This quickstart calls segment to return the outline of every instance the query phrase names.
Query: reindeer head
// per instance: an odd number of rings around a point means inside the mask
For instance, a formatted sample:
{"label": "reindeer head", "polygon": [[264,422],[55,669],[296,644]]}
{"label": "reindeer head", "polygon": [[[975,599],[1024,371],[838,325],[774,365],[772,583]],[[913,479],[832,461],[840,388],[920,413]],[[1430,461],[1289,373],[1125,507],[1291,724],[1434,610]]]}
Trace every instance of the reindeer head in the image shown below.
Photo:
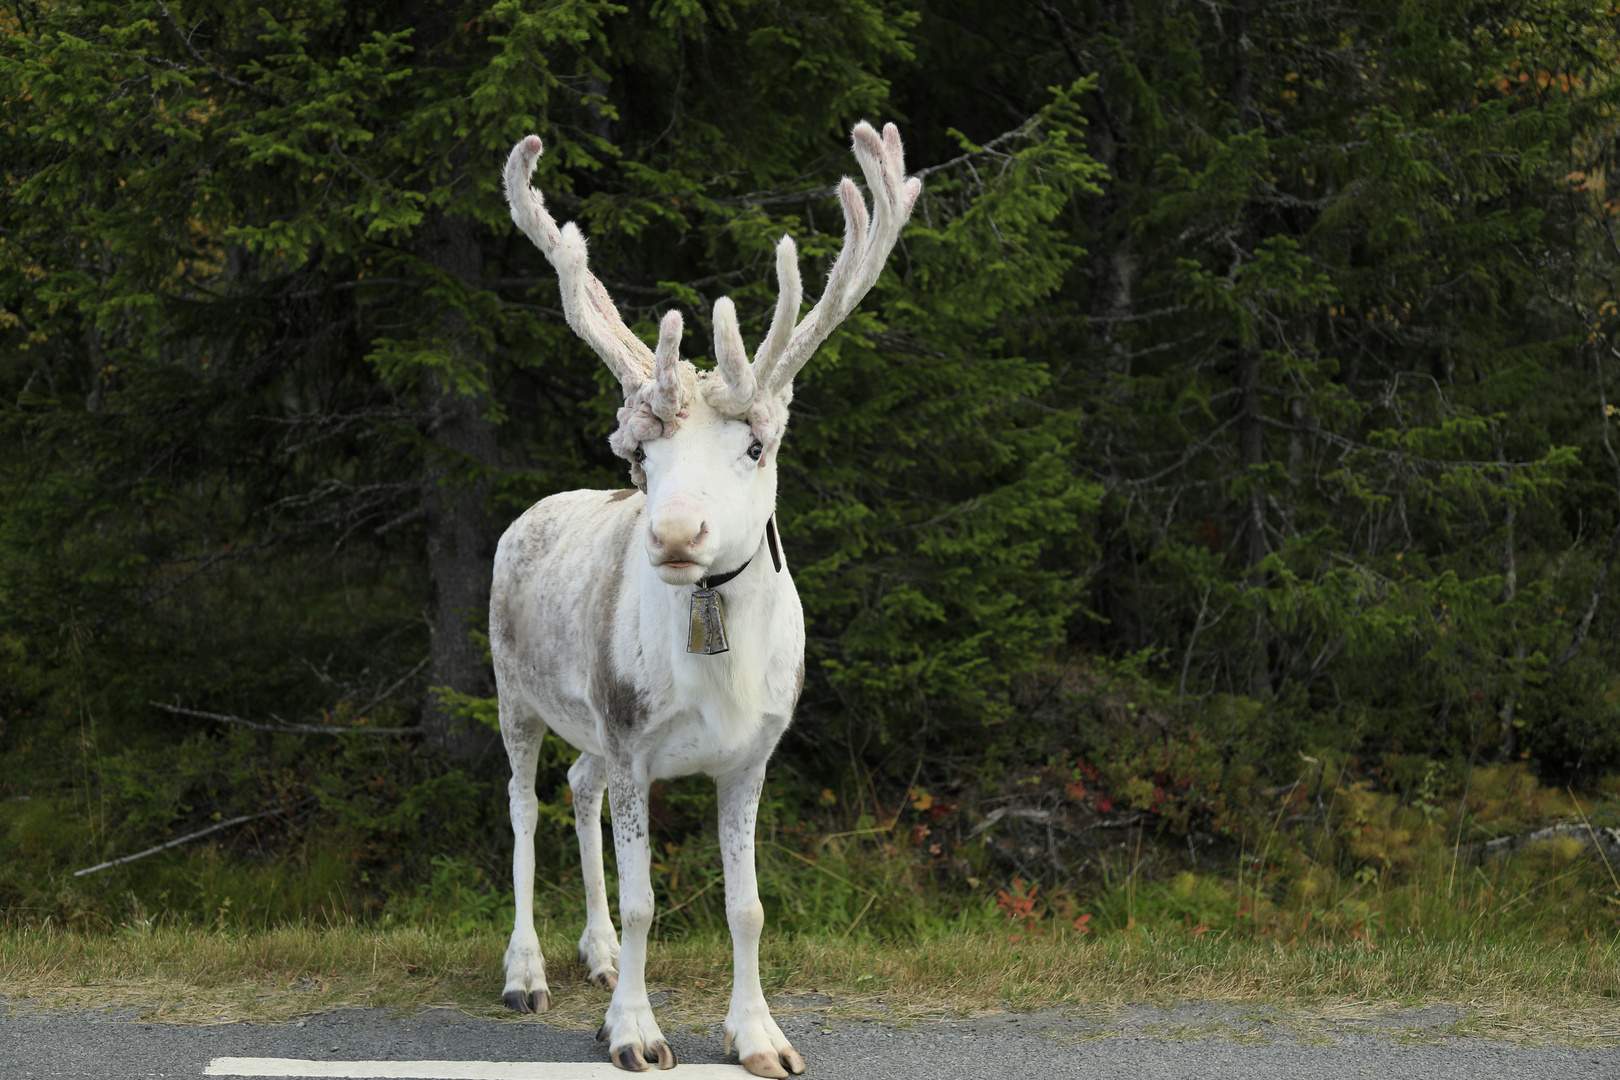
{"label": "reindeer head", "polygon": [[770,329],[750,363],[730,297],[715,302],[713,319],[716,369],[702,372],[678,356],[683,319],[673,310],[662,319],[656,353],[648,349],[624,323],[600,281],[588,271],[585,239],[573,222],[559,229],[528,180],[543,148],[540,138],[532,134],[513,147],[503,177],[513,219],[558,271],[563,307],[570,327],[595,350],[622,385],[625,400],[610,442],[615,453],[629,461],[632,480],[648,497],[646,544],[650,560],[666,583],[683,586],[742,565],[756,552],[776,501],[776,457],[786,425],[794,378],[816,349],[876,282],[921,189],[921,181],[904,175],[903,148],[896,127],[887,124],[881,136],[863,120],[853,129],[853,149],[874,197],[871,216],[854,181],[845,177],[837,189],[845,217],[845,241],[818,304],[800,321],[802,292],[795,243],[785,235],[775,249],[779,296]]}

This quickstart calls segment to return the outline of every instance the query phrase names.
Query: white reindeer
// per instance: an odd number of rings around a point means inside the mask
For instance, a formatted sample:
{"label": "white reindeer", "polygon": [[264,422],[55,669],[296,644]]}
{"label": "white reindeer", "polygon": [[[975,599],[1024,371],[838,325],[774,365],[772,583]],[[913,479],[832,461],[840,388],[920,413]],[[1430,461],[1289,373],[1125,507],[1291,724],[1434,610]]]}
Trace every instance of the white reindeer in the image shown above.
{"label": "white reindeer", "polygon": [[[576,491],[554,495],[533,506],[506,531],[497,550],[490,607],[490,632],[502,732],[512,767],[510,810],[514,834],[515,926],[505,960],[504,1003],[520,1012],[546,1012],[551,999],[532,913],[537,753],[548,728],[582,752],[569,774],[586,892],[586,923],[578,951],[593,981],[614,991],[599,1035],[616,1065],[634,1071],[677,1064],[648,1003],[644,966],[654,901],[649,875],[648,790],[654,780],[704,772],[716,778],[727,917],[734,944],[734,985],[723,1037],[751,1073],[775,1078],[804,1072],[805,1064],[770,1014],[759,979],[758,948],[764,920],[755,877],[754,832],[767,761],[790,721],[805,674],[802,608],[774,533],[777,460],[796,373],[876,281],[922,187],[905,176],[901,140],[893,124],[880,135],[863,121],[853,131],[853,148],[874,197],[872,216],[850,178],[840,183],[846,237],[821,299],[803,320],[796,246],[786,235],[775,249],[780,294],[770,330],[750,364],[729,297],[714,304],[716,371],[699,371],[677,354],[683,320],[672,310],[662,320],[656,354],[628,330],[601,283],[587,269],[586,242],[573,222],[559,229],[528,180],[543,146],[534,134],[515,145],[504,172],[512,218],[556,268],[568,324],[596,351],[621,383],[625,400],[610,446],[628,461],[637,491]],[[620,887],[621,949],[610,918],[603,871],[600,814],[603,791],[609,794]]]}

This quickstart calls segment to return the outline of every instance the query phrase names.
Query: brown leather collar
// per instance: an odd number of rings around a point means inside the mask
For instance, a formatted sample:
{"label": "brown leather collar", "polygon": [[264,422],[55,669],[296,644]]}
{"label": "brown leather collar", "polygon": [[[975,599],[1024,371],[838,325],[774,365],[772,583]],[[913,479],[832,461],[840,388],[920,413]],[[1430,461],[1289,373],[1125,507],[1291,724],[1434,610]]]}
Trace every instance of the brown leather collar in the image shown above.
{"label": "brown leather collar", "polygon": [[[700,579],[696,586],[700,589],[714,589],[727,583],[739,576],[753,562],[751,558],[733,571]],[[765,534],[776,572],[780,572],[782,568],[780,548],[773,515],[767,522]]]}

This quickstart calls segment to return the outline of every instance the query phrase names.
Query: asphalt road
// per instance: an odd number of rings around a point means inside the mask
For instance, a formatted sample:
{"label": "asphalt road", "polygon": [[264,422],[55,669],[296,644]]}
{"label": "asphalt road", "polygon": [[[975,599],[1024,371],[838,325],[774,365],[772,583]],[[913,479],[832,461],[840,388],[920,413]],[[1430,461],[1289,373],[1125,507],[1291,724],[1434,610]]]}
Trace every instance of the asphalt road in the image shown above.
{"label": "asphalt road", "polygon": [[[829,1019],[813,1011],[780,1018],[817,1080],[929,1080],[1043,1078],[1298,1080],[1373,1077],[1380,1079],[1483,1077],[1521,1080],[1620,1077],[1620,1047],[1523,1046],[1450,1033],[1459,1015],[1444,1009],[1418,1010],[1358,1023],[1299,1023],[1297,1018],[1212,1004],[1184,1006],[1170,1013],[1145,1007],[1095,1019],[1046,1013],[1008,1014],[954,1022],[906,1024]],[[161,1025],[114,1014],[42,1014],[13,1009],[0,1019],[0,1079],[17,1080],[52,1077],[203,1078],[212,1062],[228,1058],[310,1059],[320,1061],[576,1062],[605,1065],[605,1055],[589,1032],[565,1030],[539,1022],[514,1023],[470,1018],[452,1010],[428,1010],[402,1018],[380,1010],[328,1013],[293,1024]],[[669,1031],[683,1066],[721,1063],[719,1036]],[[694,1080],[724,1075],[713,1069],[686,1069]],[[602,1075],[598,1068],[586,1068],[578,1076]]]}

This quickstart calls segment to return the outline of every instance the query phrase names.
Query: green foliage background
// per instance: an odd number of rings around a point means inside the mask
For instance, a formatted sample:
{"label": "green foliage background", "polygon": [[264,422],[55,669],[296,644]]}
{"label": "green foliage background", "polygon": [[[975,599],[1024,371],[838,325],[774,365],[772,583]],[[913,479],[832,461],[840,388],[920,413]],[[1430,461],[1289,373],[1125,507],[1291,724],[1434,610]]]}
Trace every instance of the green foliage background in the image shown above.
{"label": "green foliage background", "polygon": [[[798,722],[779,756],[766,821],[786,851],[833,831],[898,837],[906,882],[951,892],[1027,868],[974,825],[1009,798],[1103,823],[1140,812],[1160,836],[1242,848],[1252,816],[1314,760],[1317,796],[1361,781],[1409,806],[1420,781],[1454,801],[1453,841],[1519,820],[1468,802],[1476,768],[1588,786],[1620,765],[1612,568],[1620,538],[1620,477],[1607,402],[1620,259],[1608,182],[1616,125],[1617,10],[1592,0],[1500,4],[1370,1],[1334,7],[1269,3],[750,0],[78,3],[26,0],[0,14],[0,797],[0,900],[15,916],[108,922],[137,911],[268,920],[316,912],[411,918],[499,873],[505,849],[500,752],[478,725],[490,690],[477,662],[477,577],[503,524],[546,493],[626,482],[606,443],[617,390],[563,321],[549,268],[508,222],[497,179],[507,149],[530,130],[547,140],[535,183],[591,236],[593,266],[643,336],[671,305],[698,322],[686,348],[701,349],[714,300],[734,295],[752,341],[773,304],[771,246],[793,233],[815,281],[838,249],[832,193],[856,119],[898,122],[926,194],[883,279],[800,377],[783,464],[780,521],[809,618],[810,672]],[[673,867],[705,859],[707,795],[687,783],[664,791],[659,829]],[[235,816],[276,810],[253,825],[93,879],[68,872]],[[565,750],[558,746],[543,784],[561,841],[552,874],[567,892]],[[430,739],[264,731],[286,723],[426,728]],[[1397,873],[1397,857],[1317,844],[1321,859]],[[833,905],[848,915],[872,903],[853,885]],[[1085,875],[1053,854],[1048,882]]]}

